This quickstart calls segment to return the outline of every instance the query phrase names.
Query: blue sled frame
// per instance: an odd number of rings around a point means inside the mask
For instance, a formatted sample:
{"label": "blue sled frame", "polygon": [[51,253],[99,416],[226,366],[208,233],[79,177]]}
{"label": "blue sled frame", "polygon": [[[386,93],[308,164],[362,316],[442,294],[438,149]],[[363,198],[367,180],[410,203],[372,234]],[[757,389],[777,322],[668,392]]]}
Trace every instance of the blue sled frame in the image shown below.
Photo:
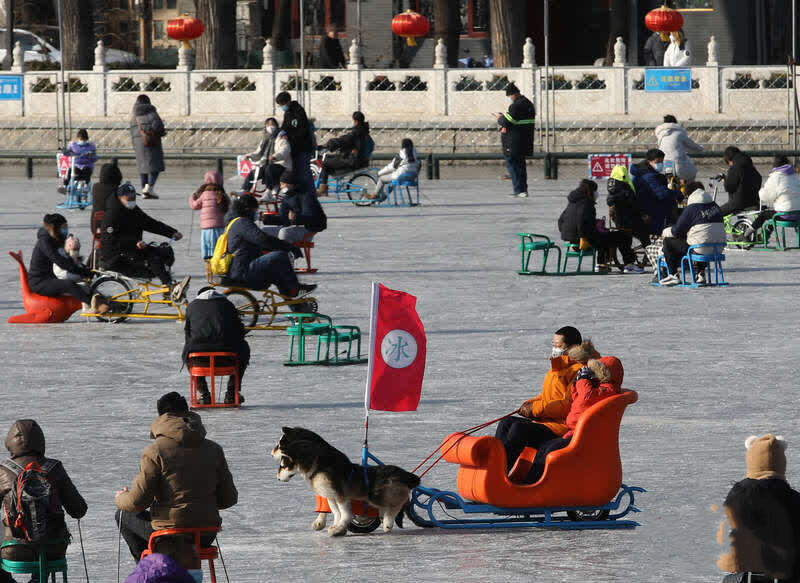
{"label": "blue sled frame", "polygon": [[[631,520],[619,520],[630,513],[641,512],[634,504],[634,494],[647,492],[643,488],[622,484],[620,491],[614,500],[603,506],[578,507],[508,508],[466,501],[455,492],[420,486],[414,489],[409,507],[410,518],[416,525],[452,529],[499,528],[518,528],[522,527],[555,528],[569,530],[634,528],[640,524]],[[575,520],[566,515],[567,512],[584,513],[596,513],[609,510],[607,518],[600,520]],[[449,515],[448,510],[462,511],[465,515],[488,514],[496,515],[491,517],[468,517],[459,518]],[[438,506],[449,518],[444,519],[437,518],[434,511],[434,506]],[[622,509],[623,501],[627,497],[627,505]],[[553,516],[557,513],[565,513],[561,516]]]}

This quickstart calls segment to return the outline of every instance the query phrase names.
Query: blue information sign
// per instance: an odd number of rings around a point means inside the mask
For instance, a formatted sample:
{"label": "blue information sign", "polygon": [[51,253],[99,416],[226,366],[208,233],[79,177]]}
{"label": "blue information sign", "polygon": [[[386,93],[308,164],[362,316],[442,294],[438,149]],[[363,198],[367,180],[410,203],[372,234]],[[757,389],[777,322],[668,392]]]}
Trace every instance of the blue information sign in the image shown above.
{"label": "blue information sign", "polygon": [[22,100],[22,76],[18,75],[0,75],[0,100]]}
{"label": "blue information sign", "polygon": [[645,91],[650,92],[687,92],[691,91],[691,69],[687,68],[674,69],[666,68],[649,68],[645,70]]}

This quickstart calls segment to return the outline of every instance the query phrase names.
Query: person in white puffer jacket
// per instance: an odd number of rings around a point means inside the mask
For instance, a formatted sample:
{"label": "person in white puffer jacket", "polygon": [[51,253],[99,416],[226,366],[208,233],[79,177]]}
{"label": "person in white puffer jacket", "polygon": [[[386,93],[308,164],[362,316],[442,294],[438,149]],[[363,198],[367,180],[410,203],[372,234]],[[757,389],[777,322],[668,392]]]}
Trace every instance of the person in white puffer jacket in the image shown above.
{"label": "person in white puffer jacket", "polygon": [[[752,227],[757,234],[764,223],[777,214],[783,215],[793,212],[796,216],[800,215],[800,179],[786,156],[775,156],[773,163],[773,167],[768,177],[759,192],[759,198],[762,204],[773,207],[761,211],[754,221]],[[765,244],[771,236],[772,229],[768,228]]]}
{"label": "person in white puffer jacket", "polygon": [[385,186],[393,180],[397,179],[402,176],[417,176],[419,172],[421,165],[417,152],[411,139],[406,138],[401,141],[401,149],[398,157],[394,157],[392,161],[379,171],[375,192],[370,194],[365,195],[365,198],[382,200],[385,198],[384,191]]}
{"label": "person in white puffer jacket", "polygon": [[664,54],[664,58],[663,67],[691,67],[691,53],[689,41],[688,42],[682,29],[678,31],[670,33],[670,44],[667,48]]}
{"label": "person in white puffer jacket", "polygon": [[679,124],[674,115],[665,115],[662,124],[656,127],[655,132],[658,142],[658,148],[665,153],[665,162],[672,161],[675,168],[675,175],[688,183],[695,180],[697,172],[696,168],[688,154],[688,151],[700,151],[704,148],[693,141],[688,135],[685,128]]}

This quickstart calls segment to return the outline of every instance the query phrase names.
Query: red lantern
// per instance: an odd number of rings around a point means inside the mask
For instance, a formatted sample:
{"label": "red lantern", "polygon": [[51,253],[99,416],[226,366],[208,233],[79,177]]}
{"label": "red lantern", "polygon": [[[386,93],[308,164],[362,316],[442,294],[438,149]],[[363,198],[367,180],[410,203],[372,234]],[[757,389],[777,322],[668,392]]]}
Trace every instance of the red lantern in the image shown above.
{"label": "red lantern", "polygon": [[645,17],[645,24],[648,29],[654,32],[659,32],[662,41],[669,41],[669,33],[679,31],[683,26],[683,17],[679,12],[664,5],[647,13]]}
{"label": "red lantern", "polygon": [[171,38],[183,42],[184,48],[189,49],[188,41],[193,40],[201,36],[204,31],[204,25],[202,21],[184,14],[181,18],[169,20],[166,27],[167,35]]}
{"label": "red lantern", "polygon": [[392,19],[392,31],[397,35],[405,38],[408,46],[416,46],[415,37],[423,37],[427,35],[430,29],[430,23],[426,17],[410,9],[405,12],[397,15]]}

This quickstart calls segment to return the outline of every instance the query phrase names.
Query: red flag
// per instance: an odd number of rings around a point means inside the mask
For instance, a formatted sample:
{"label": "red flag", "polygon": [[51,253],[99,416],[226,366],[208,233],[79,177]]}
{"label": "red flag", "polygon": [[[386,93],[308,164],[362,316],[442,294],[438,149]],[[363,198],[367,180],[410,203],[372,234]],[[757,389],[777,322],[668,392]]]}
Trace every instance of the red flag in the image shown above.
{"label": "red flag", "polygon": [[420,399],[426,356],[426,338],[423,325],[415,309],[416,297],[404,292],[389,289],[381,284],[373,283],[372,296],[371,330],[367,387],[365,402],[366,409],[393,411],[416,411]]}

